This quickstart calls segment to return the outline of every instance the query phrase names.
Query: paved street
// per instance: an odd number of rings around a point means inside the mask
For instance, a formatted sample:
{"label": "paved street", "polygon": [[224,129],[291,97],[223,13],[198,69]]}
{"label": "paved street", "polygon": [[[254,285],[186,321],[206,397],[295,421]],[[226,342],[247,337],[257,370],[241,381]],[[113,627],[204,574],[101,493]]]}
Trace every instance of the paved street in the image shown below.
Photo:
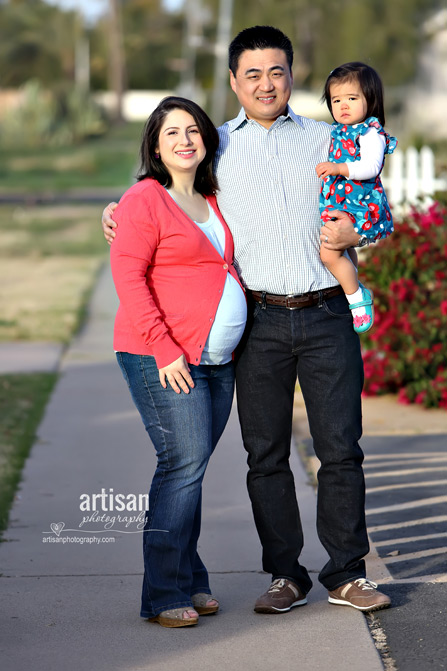
{"label": "paved street", "polygon": [[367,487],[367,519],[370,536],[389,576],[390,582],[385,587],[393,601],[393,608],[372,615],[373,629],[381,628],[385,631],[389,653],[399,671],[418,671],[447,669],[447,435],[365,437],[363,443],[366,455],[365,468]]}
{"label": "paved street", "polygon": [[[366,503],[368,529],[372,545],[371,553],[380,559],[375,568],[382,587],[392,598],[393,608],[372,614],[367,618],[378,647],[382,653],[386,671],[422,671],[447,669],[447,419],[446,413],[446,434],[423,433],[400,435],[364,436],[361,443],[365,453]],[[319,466],[314,459],[310,440],[305,440],[305,447],[314,473]],[[439,429],[439,413],[437,419]]]}
{"label": "paved street", "polygon": [[380,557],[394,580],[415,579],[447,579],[447,435],[427,435],[423,437],[391,436],[364,439],[363,444],[366,453],[365,472],[367,483],[367,517],[370,536]]}

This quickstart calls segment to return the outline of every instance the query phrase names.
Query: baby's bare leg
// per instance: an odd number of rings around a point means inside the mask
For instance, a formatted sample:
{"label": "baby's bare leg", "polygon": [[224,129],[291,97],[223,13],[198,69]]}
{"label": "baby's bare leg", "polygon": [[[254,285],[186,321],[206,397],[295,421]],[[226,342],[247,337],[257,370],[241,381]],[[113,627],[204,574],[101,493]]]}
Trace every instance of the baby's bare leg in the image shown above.
{"label": "baby's bare leg", "polygon": [[345,257],[341,251],[331,250],[321,247],[320,252],[320,257],[323,263],[339,282],[343,289],[345,294],[353,294],[358,290],[359,286],[356,268],[350,258]]}
{"label": "baby's bare leg", "polygon": [[354,329],[358,333],[362,333],[367,331],[372,327],[374,320],[374,311],[372,303],[373,293],[359,284],[357,276],[357,255],[354,249],[348,251],[349,257],[344,256],[342,252],[331,250],[321,247],[320,254],[321,260],[331,273],[338,280],[344,291],[352,312]]}

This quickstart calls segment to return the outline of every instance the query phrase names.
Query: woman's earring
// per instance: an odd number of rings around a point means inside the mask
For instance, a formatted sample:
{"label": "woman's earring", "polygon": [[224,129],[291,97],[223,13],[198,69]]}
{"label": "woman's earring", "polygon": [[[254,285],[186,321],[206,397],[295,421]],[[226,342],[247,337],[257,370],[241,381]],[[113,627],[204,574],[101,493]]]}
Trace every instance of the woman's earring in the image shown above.
{"label": "woman's earring", "polygon": [[155,155],[155,159],[159,159],[160,157],[159,153],[155,152],[154,157]]}

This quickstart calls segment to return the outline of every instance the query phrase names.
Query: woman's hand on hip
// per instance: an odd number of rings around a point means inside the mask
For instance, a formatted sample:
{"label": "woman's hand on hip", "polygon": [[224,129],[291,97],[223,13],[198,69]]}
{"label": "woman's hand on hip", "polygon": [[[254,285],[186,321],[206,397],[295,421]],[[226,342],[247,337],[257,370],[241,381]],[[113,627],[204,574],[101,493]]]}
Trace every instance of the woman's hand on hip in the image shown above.
{"label": "woman's hand on hip", "polygon": [[163,388],[167,388],[167,381],[174,391],[179,394],[183,390],[187,395],[194,386],[194,382],[190,374],[190,370],[188,364],[184,355],[181,355],[178,359],[167,366],[159,369],[159,376],[160,382]]}
{"label": "woman's hand on hip", "polygon": [[116,208],[118,204],[114,202],[107,205],[103,212],[102,217],[102,227],[105,239],[109,245],[111,245],[116,235],[114,230],[117,226],[116,222],[113,221],[112,217],[113,213]]}

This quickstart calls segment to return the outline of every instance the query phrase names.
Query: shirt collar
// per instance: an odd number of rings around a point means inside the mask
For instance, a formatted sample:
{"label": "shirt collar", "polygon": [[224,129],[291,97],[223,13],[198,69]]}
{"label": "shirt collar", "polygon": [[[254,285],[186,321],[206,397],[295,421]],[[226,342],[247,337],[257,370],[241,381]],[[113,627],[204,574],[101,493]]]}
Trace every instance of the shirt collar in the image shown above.
{"label": "shirt collar", "polygon": [[[241,109],[237,117],[227,122],[229,131],[231,133],[241,127],[247,124],[249,120],[247,119],[246,114],[244,108]],[[299,126],[303,127],[302,117],[294,113],[290,106],[287,105],[286,113],[280,116],[276,121],[280,120],[284,122],[288,119],[294,122]]]}

